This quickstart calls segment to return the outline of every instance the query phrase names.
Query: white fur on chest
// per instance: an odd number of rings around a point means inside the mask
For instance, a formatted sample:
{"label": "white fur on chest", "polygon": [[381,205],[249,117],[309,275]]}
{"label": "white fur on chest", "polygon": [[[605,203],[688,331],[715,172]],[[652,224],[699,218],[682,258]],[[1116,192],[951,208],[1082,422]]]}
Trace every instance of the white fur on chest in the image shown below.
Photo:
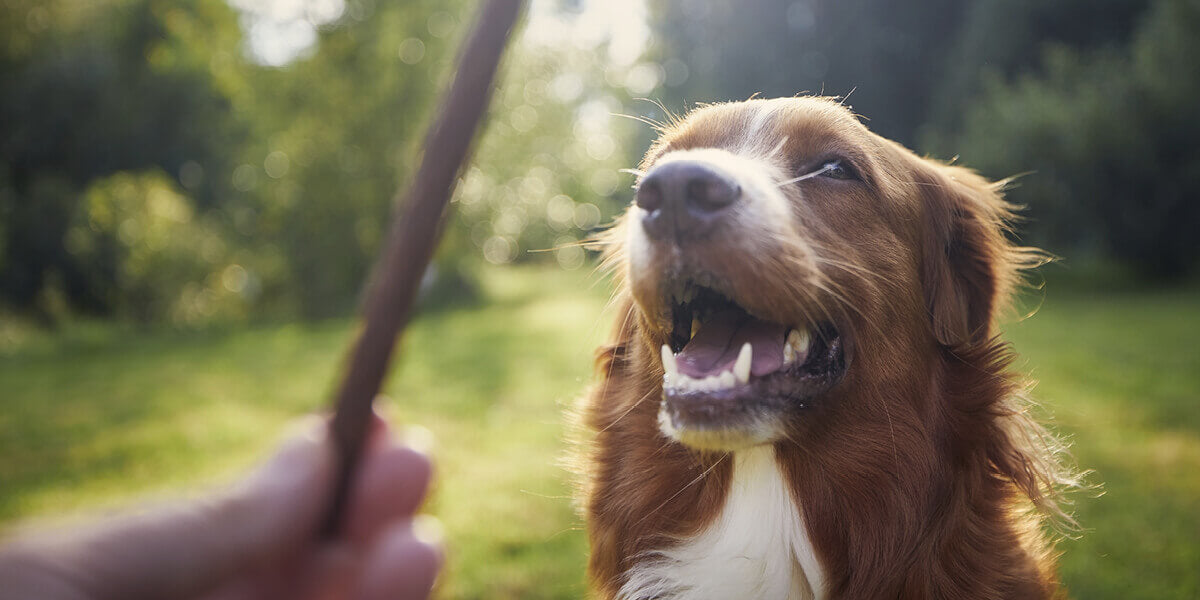
{"label": "white fur on chest", "polygon": [[806,532],[798,505],[794,502],[775,460],[773,449],[768,446],[748,449],[735,454],[731,488],[721,513],[709,527],[698,535],[671,547],[648,553],[629,572],[619,595],[622,600],[726,600],[730,599],[797,600],[819,600],[822,596],[822,574]]}

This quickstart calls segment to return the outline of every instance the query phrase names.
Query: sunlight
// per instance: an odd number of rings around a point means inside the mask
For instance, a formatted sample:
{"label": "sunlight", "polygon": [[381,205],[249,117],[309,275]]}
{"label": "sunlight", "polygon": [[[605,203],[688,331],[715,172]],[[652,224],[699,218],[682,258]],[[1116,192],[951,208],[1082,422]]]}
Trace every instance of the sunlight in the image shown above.
{"label": "sunlight", "polygon": [[607,41],[609,61],[618,66],[630,66],[639,59],[649,44],[651,33],[648,25],[644,0],[582,0],[579,11],[563,10],[559,0],[532,0],[527,26],[524,33],[524,41],[551,46],[564,46],[571,43],[582,49],[593,49]]}
{"label": "sunlight", "polygon": [[346,9],[345,0],[228,0],[229,4],[243,14],[242,27],[246,34],[251,57],[258,63],[270,66],[283,66],[309,53],[317,42],[317,28],[333,22],[342,16]]}
{"label": "sunlight", "polygon": [[[573,44],[582,49],[593,49],[607,42],[607,58],[615,66],[628,67],[637,62],[649,44],[650,36],[644,0],[582,0],[577,10],[563,9],[561,0],[532,0],[522,41],[551,46]],[[251,58],[260,64],[281,67],[312,52],[317,40],[317,29],[341,18],[348,8],[345,0],[227,0],[229,4],[241,12]],[[365,15],[356,15],[352,4],[350,17],[359,18]]]}

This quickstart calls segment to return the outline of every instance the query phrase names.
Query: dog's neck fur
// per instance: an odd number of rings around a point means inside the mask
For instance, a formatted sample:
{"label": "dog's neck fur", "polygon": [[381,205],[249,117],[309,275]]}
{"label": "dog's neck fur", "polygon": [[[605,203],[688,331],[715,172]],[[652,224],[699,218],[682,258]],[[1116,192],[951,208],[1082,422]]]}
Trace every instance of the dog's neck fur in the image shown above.
{"label": "dog's neck fur", "polygon": [[700,534],[675,546],[651,552],[629,572],[618,597],[624,600],[704,600],[722,598],[757,598],[785,600],[817,600],[822,598],[823,575],[804,525],[802,515],[776,463],[773,448],[765,446],[740,451],[734,455],[733,476],[725,503],[718,518]]}

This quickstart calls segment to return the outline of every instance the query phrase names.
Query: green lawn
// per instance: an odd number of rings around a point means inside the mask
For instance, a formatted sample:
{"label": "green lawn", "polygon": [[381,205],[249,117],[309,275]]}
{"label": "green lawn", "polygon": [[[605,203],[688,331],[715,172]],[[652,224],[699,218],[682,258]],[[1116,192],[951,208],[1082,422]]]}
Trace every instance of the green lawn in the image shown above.
{"label": "green lawn", "polygon": [[[57,335],[0,341],[0,523],[121,503],[136,496],[174,494],[231,480],[271,448],[290,419],[324,405],[352,331],[351,321],[313,325],[260,326],[224,333],[136,334],[105,326],[74,326]],[[557,464],[566,451],[563,413],[589,381],[592,350],[607,332],[613,314],[605,310],[606,284],[580,272],[512,269],[485,273],[486,305],[432,314],[414,323],[404,343],[401,366],[388,386],[388,411],[401,422],[420,423],[435,432],[440,477],[429,509],[446,524],[451,561],[439,594],[445,598],[577,598],[583,595],[584,536],[571,502],[567,475]],[[1087,530],[1080,539],[1063,542],[1063,571],[1075,598],[1200,598],[1200,293],[1175,291],[1095,294],[1057,289],[1051,284],[1044,307],[1034,317],[1008,327],[1026,368],[1042,381],[1036,394],[1074,442],[1075,457],[1103,487],[1103,496],[1076,495],[1078,518]]]}

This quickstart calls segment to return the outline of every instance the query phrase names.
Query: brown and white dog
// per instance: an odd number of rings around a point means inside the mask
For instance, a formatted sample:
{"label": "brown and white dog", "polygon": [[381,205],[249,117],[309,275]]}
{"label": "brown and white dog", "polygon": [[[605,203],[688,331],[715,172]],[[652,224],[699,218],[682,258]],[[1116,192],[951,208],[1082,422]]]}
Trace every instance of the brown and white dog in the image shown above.
{"label": "brown and white dog", "polygon": [[1039,514],[1062,515],[1055,503],[1058,487],[1072,482],[1049,435],[1025,414],[1024,381],[1007,371],[1012,355],[992,323],[1019,280],[1019,271],[1039,260],[1040,253],[1012,245],[1005,235],[1011,209],[995,185],[966,169],[928,160],[868,131],[849,110],[831,99],[803,97],[707,105],[663,128],[638,171],[636,200],[610,234],[609,257],[618,272],[620,317],[614,341],[598,353],[599,382],[584,406],[585,423],[595,432],[586,451],[585,509],[591,546],[590,576],[601,598],[681,600],[707,599],[1046,598],[1060,593]]}

